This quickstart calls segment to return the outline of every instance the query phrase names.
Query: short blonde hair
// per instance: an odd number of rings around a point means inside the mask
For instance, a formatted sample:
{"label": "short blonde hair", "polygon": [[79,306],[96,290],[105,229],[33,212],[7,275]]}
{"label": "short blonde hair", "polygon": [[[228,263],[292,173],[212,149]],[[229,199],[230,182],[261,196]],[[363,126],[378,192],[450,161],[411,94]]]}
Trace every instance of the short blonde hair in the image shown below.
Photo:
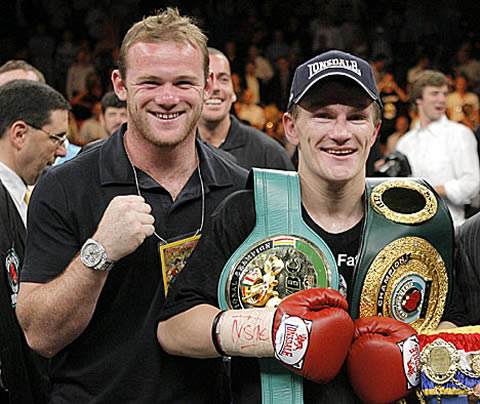
{"label": "short blonde hair", "polygon": [[147,17],[133,25],[126,34],[122,42],[119,54],[118,67],[122,78],[126,78],[127,66],[126,59],[129,49],[135,44],[142,41],[155,43],[159,43],[172,40],[180,44],[189,44],[200,50],[203,56],[205,80],[207,80],[209,72],[209,60],[207,46],[208,39],[201,29],[196,25],[191,17],[185,16],[180,16],[179,12],[177,8],[168,8],[164,11],[160,11],[155,15]]}

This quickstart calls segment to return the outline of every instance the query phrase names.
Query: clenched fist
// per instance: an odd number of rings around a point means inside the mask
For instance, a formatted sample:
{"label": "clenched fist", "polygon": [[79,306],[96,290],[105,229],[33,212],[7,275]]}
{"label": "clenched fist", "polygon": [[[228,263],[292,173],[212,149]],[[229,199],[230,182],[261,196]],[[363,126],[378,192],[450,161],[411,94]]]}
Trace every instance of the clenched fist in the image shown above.
{"label": "clenched fist", "polygon": [[135,195],[129,195],[125,196],[118,196],[112,199],[106,209],[95,233],[92,237],[101,243],[105,248],[109,261],[115,262],[133,252],[142,244],[145,239],[153,234],[155,230],[154,225],[154,218],[151,214],[151,207],[145,201],[143,197]]}

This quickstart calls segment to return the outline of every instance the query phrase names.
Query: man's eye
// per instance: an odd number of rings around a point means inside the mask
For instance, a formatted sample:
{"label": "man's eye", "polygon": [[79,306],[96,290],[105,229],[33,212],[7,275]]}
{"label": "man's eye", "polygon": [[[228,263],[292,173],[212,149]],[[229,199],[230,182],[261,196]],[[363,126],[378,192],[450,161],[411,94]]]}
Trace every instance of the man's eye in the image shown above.
{"label": "man's eye", "polygon": [[349,120],[353,120],[354,121],[359,120],[363,120],[367,118],[364,115],[360,114],[354,114],[356,115],[351,115],[349,118]]}
{"label": "man's eye", "polygon": [[321,119],[329,119],[332,117],[327,113],[324,112],[314,113],[314,118]]}

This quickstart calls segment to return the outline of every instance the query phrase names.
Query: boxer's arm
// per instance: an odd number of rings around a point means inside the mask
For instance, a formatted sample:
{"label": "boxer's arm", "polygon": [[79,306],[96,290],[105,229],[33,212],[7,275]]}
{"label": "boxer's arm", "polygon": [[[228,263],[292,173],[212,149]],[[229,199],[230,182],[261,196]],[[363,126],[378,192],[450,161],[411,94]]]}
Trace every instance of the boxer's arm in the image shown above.
{"label": "boxer's arm", "polygon": [[213,306],[205,304],[201,304],[159,323],[157,329],[157,337],[160,344],[166,352],[170,354],[198,358],[211,358],[218,357],[219,355],[213,344],[211,334],[213,320],[219,311],[219,309]]}
{"label": "boxer's arm", "polygon": [[457,325],[452,322],[448,321],[443,321],[438,325],[437,330],[442,330],[454,328],[457,328]]}

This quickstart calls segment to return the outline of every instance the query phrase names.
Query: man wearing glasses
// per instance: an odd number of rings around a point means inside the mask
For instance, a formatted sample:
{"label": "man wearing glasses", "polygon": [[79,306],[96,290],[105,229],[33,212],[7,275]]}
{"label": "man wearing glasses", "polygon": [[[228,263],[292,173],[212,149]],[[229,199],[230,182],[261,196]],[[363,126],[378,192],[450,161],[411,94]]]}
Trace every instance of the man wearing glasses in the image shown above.
{"label": "man wearing glasses", "polygon": [[19,282],[20,271],[23,264],[25,241],[27,208],[29,191],[27,186],[34,185],[45,167],[52,165],[57,157],[65,156],[66,152],[64,145],[68,124],[68,114],[69,104],[63,96],[48,85],[32,81],[22,80],[14,80],[0,86],[0,263],[3,282],[0,283],[0,401],[15,403],[45,403],[48,385],[45,373],[45,363],[27,345],[15,316],[15,311]]}

